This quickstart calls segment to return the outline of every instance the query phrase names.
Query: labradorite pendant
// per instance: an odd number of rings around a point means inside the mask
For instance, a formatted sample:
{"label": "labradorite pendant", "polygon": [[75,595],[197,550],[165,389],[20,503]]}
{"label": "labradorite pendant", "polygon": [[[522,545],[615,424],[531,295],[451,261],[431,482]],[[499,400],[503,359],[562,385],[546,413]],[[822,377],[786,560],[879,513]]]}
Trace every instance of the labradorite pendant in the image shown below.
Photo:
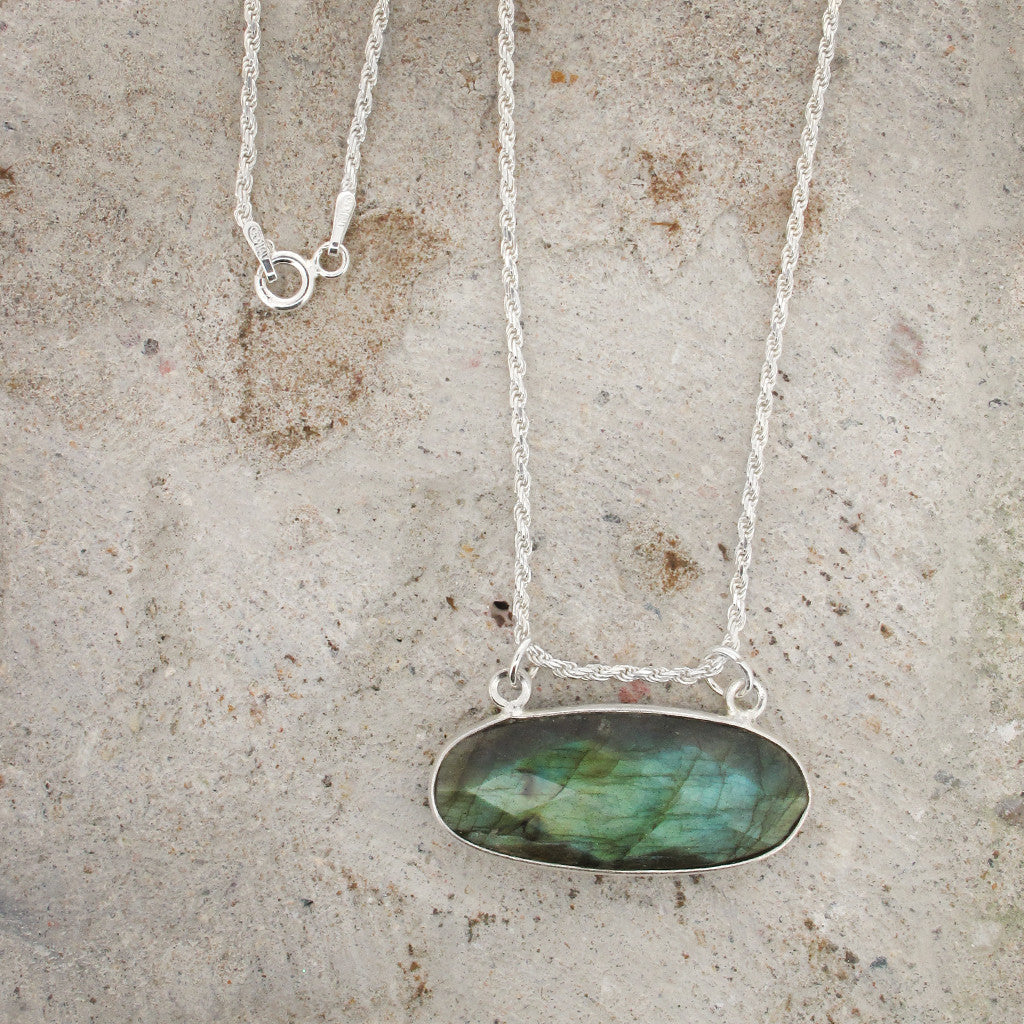
{"label": "labradorite pendant", "polygon": [[454,835],[474,847],[504,856],[545,864],[604,872],[687,872],[719,868],[759,859],[784,846],[799,829],[810,803],[809,787],[803,768],[785,747],[740,719],[672,709],[608,706],[502,715],[461,735],[446,748],[435,767],[430,796],[434,812]]}

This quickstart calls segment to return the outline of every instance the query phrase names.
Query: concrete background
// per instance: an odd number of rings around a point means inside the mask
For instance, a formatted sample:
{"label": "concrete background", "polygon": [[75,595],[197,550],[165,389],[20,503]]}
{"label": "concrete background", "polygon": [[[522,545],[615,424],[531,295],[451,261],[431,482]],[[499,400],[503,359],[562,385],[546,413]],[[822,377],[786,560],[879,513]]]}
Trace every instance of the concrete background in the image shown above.
{"label": "concrete background", "polygon": [[[232,220],[241,41],[240,3],[0,1],[0,302],[3,314],[3,641],[0,671],[0,1021],[7,1022],[423,1022],[481,1024],[662,1021],[1007,1022],[1020,1020],[1023,826],[1021,330],[1024,319],[1022,5],[999,1],[846,4],[771,441],[751,600],[750,659],[772,695],[764,723],[804,757],[817,798],[803,835],[777,857],[745,869],[673,880],[567,874],[491,859],[448,841],[424,805],[430,764],[446,739],[489,713],[485,683],[510,654],[510,630],[491,603],[509,599],[512,529],[497,225],[494,4],[396,0],[360,183],[351,274],[290,317],[262,313],[250,289],[254,262]],[[535,636],[558,654],[660,663],[694,660],[720,637],[755,382],[818,31],[817,1],[657,4],[528,0],[519,16],[522,263],[536,479]],[[271,239],[308,253],[326,235],[369,17],[369,3],[271,1],[266,8],[255,207]],[[539,704],[632,699],[638,694],[540,679]],[[651,701],[711,707],[698,693],[654,691]]]}

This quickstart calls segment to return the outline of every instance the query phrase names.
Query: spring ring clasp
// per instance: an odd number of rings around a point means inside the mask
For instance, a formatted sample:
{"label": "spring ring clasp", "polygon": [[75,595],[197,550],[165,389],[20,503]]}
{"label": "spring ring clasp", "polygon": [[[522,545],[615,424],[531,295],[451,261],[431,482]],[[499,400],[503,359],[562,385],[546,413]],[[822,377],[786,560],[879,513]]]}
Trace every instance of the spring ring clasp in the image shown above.
{"label": "spring ring clasp", "polygon": [[[332,251],[331,243],[327,242],[320,246],[310,261],[294,251],[280,250],[272,252],[269,258],[269,265],[274,274],[273,279],[265,268],[267,264],[263,262],[255,274],[254,287],[257,295],[268,308],[279,311],[289,311],[297,309],[306,304],[313,293],[316,278],[337,278],[345,274],[349,267],[350,259],[348,251],[342,244]],[[290,295],[281,296],[272,291],[269,285],[279,277],[275,269],[282,266],[293,268],[300,275],[297,289]],[[325,255],[334,255],[340,257],[340,265],[334,269],[325,268],[322,261]]]}
{"label": "spring ring clasp", "polygon": [[[294,310],[304,305],[312,295],[316,278],[320,272],[315,265],[297,253],[286,250],[277,250],[270,255],[269,262],[275,273],[272,279],[262,263],[255,275],[254,286],[257,295],[268,308],[280,311]],[[293,268],[299,274],[299,285],[296,291],[290,295],[281,296],[272,291],[269,286],[271,281],[277,279],[276,267],[286,266]]]}

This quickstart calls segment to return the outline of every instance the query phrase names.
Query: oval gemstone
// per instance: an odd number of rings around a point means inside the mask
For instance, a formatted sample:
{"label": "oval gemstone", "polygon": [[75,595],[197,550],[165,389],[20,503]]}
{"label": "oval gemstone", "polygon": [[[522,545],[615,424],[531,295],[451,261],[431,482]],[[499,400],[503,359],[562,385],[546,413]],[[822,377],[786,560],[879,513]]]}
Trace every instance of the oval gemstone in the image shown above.
{"label": "oval gemstone", "polygon": [[784,747],[757,731],[729,719],[670,710],[597,708],[561,710],[501,718],[458,738],[443,755],[435,771],[431,800],[440,819],[456,836],[481,849],[531,861],[603,871],[681,871],[723,867],[760,857],[782,845],[798,828],[809,806],[809,789],[802,767]]}

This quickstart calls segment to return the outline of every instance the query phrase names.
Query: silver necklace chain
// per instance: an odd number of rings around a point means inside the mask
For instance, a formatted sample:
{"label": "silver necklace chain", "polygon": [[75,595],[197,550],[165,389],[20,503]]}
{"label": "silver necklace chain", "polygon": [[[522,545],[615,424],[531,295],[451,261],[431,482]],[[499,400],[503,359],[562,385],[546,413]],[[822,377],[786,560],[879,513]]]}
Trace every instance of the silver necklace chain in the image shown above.
{"label": "silver necklace chain", "polygon": [[[390,0],[377,0],[373,12],[370,32],[348,139],[341,186],[336,198],[331,235],[308,260],[293,251],[275,249],[254,217],[251,197],[256,160],[258,55],[261,43],[260,17],[261,7],[259,0],[245,0],[244,58],[242,63],[241,118],[241,145],[235,192],[236,196],[235,218],[259,263],[254,283],[257,294],[268,307],[280,310],[296,309],[309,300],[316,279],[340,277],[348,270],[349,256],[343,241],[355,210],[357,177],[377,73],[390,11]],[[297,291],[288,296],[279,296],[268,287],[279,278],[277,267],[288,266],[298,273],[300,283]],[[339,261],[338,266],[328,270],[323,261],[329,256]]]}
{"label": "silver necklace chain", "polygon": [[[518,671],[526,661],[559,677],[598,682],[612,680],[691,685],[704,680],[716,693],[725,694],[731,710],[735,696],[757,691],[756,713],[763,709],[766,693],[739,657],[739,637],[745,625],[748,584],[765,449],[784,330],[793,289],[819,127],[834,54],[840,0],[827,0],[811,93],[806,109],[794,187],[766,344],[737,529],[738,537],[724,639],[694,667],[644,667],[628,665],[584,664],[556,657],[531,640],[529,591],[532,549],[527,399],[523,353],[523,327],[519,284],[516,215],[514,94],[515,0],[499,0],[498,68],[501,213],[500,217],[515,482],[515,561],[513,607],[514,635],[517,649],[507,674],[521,692],[513,702],[499,696],[495,677],[490,691],[500,705],[513,710],[521,709],[528,698],[531,673]],[[725,691],[714,680],[728,662],[738,662],[747,679]]]}

